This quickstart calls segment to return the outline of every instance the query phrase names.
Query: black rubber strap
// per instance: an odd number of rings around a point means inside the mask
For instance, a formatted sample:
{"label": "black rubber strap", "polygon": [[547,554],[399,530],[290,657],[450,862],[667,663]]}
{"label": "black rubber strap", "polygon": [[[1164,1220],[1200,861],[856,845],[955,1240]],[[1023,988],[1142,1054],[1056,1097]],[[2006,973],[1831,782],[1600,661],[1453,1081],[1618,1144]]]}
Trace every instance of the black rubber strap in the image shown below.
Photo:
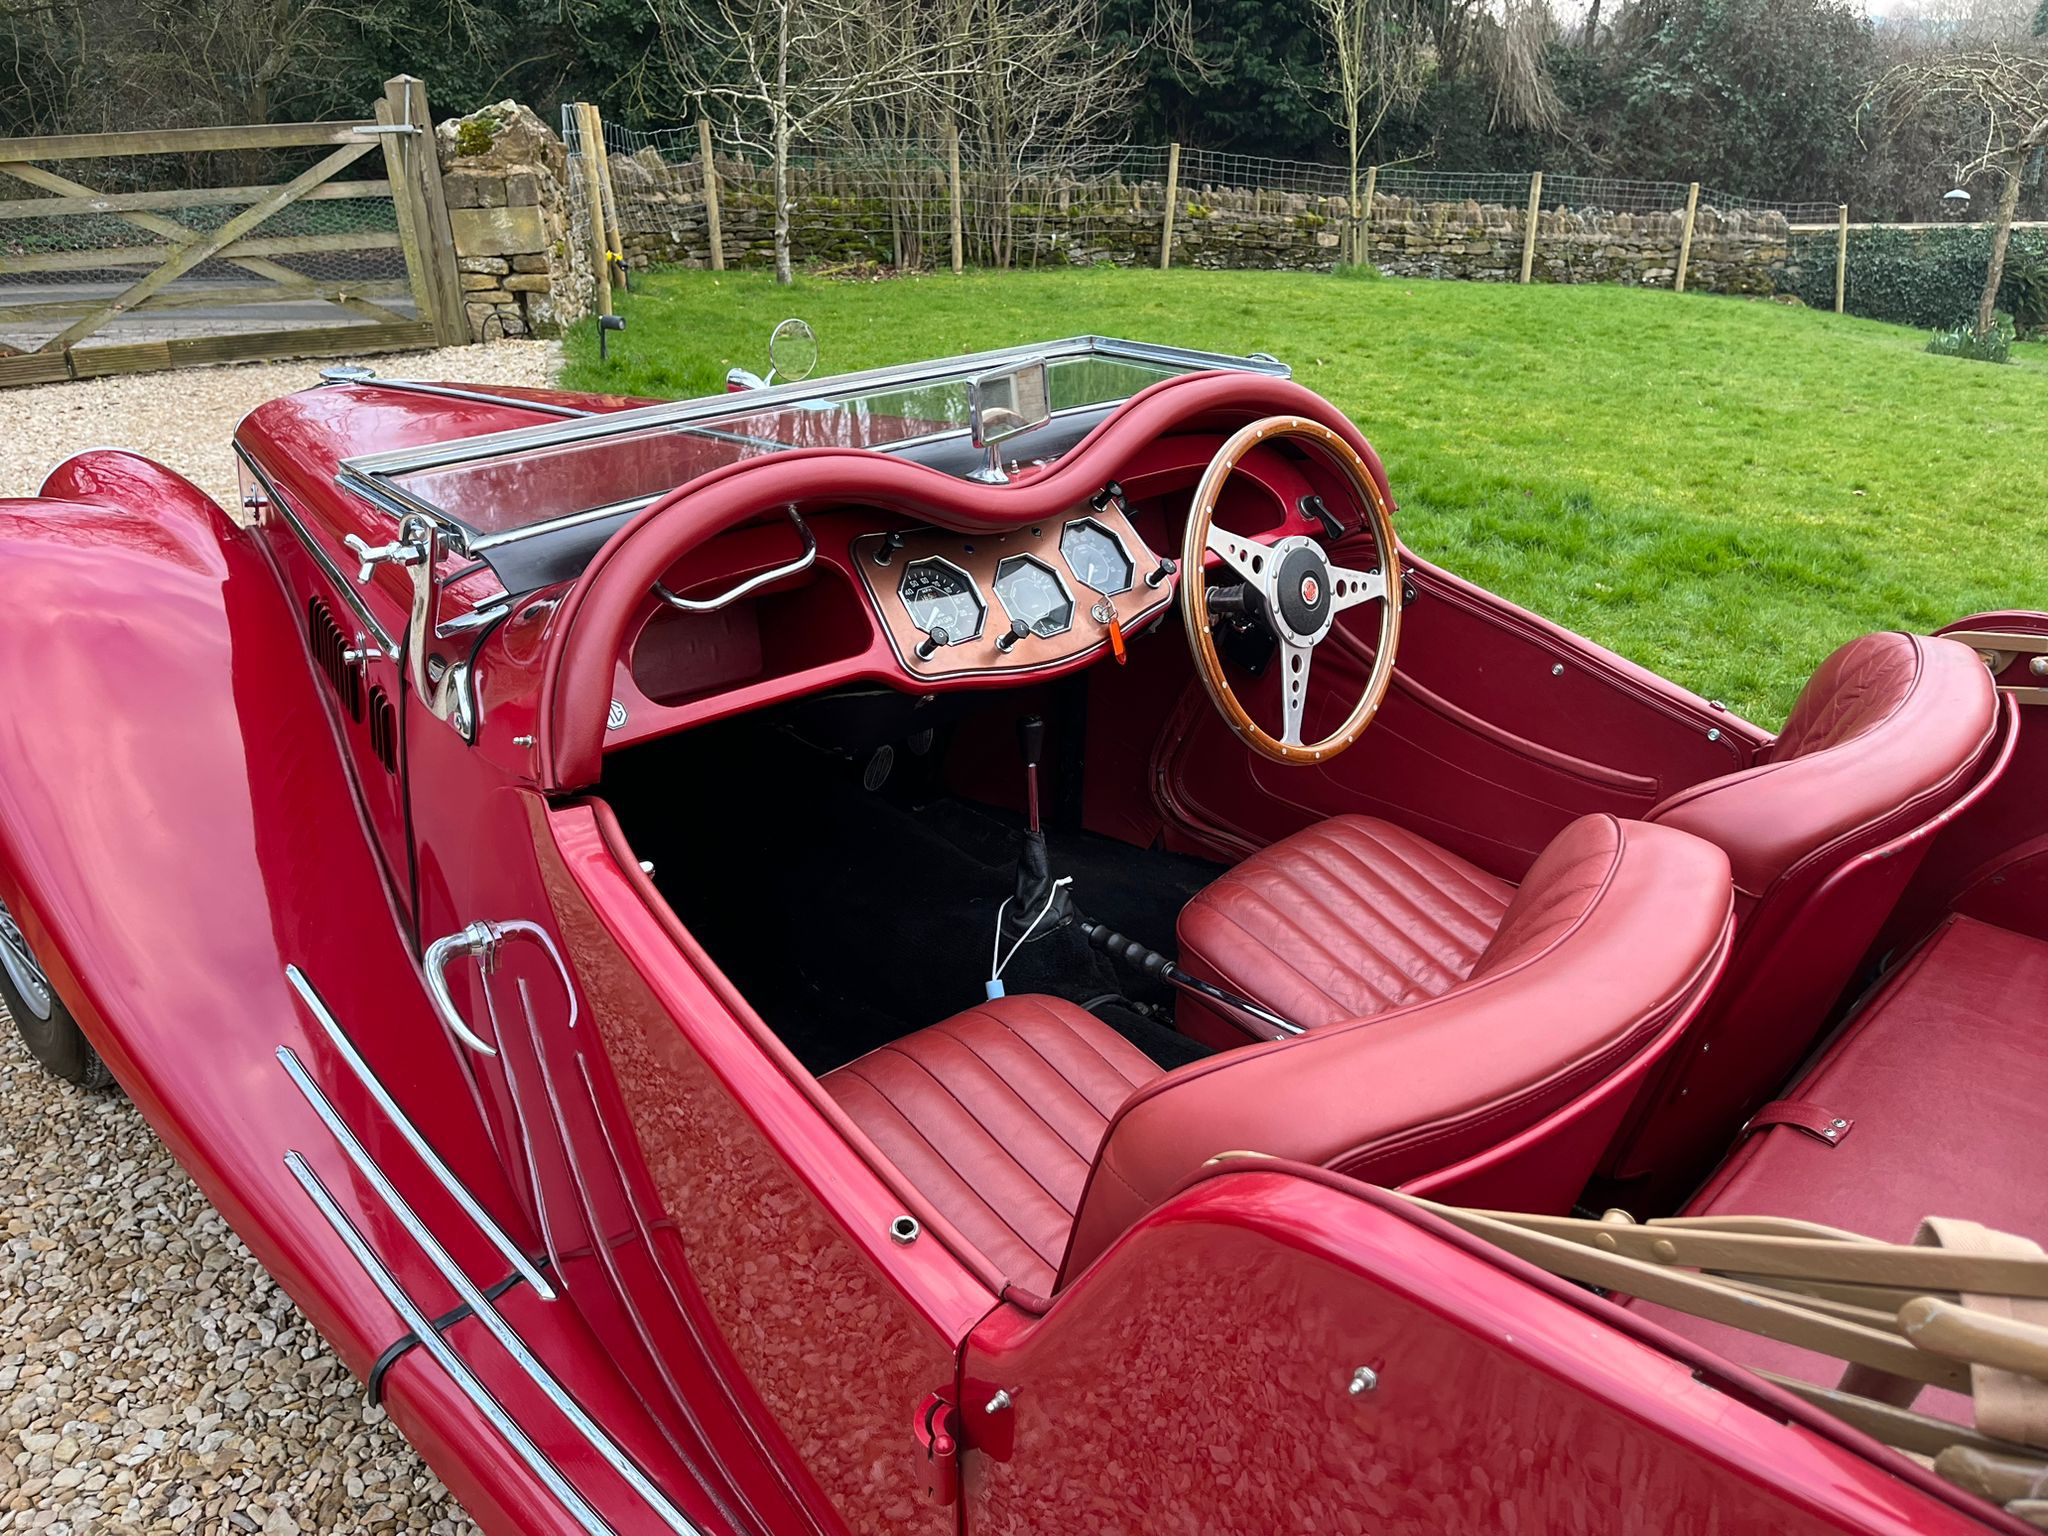
{"label": "black rubber strap", "polygon": [[[408,1351],[422,1343],[418,1334],[409,1331],[398,1338],[378,1358],[367,1375],[367,1395],[370,1406],[381,1407],[384,1377]],[[474,1313],[471,1305],[464,1303],[437,1318],[431,1319],[429,1326],[438,1336]],[[523,1280],[524,1276],[515,1271],[481,1292],[486,1300],[494,1301]],[[545,1254],[531,1260],[536,1269],[547,1267],[550,1261]]]}

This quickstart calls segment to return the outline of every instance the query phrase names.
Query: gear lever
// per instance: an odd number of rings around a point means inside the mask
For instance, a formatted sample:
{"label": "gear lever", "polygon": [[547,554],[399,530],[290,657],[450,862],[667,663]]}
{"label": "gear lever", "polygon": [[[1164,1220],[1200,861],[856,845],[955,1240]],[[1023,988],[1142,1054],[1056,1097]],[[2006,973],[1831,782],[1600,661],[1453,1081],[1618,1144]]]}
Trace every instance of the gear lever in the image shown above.
{"label": "gear lever", "polygon": [[1073,914],[1067,886],[1056,882],[1052,876],[1039,802],[1039,770],[1045,740],[1045,722],[1035,713],[1021,718],[1018,729],[1019,748],[1025,770],[1027,826],[1021,841],[1014,895],[1004,916],[1003,926],[1006,939],[1014,943],[1030,928],[1034,939],[1071,923]]}

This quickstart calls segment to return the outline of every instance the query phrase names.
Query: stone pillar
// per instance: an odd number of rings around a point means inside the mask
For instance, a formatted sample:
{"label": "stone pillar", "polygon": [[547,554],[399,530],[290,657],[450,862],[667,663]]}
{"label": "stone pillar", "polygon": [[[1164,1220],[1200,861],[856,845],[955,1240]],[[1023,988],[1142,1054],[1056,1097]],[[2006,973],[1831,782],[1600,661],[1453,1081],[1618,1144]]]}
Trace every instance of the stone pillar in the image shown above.
{"label": "stone pillar", "polygon": [[560,138],[527,107],[505,100],[437,126],[437,143],[468,324],[473,340],[555,335],[590,311],[592,282],[589,256],[570,235],[566,152]]}

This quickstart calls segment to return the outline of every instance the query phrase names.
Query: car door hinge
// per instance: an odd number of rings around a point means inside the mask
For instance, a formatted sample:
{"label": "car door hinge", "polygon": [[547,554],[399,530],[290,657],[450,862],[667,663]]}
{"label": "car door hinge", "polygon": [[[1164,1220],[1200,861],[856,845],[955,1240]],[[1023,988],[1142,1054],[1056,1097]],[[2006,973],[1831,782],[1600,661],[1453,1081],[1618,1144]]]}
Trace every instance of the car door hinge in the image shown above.
{"label": "car door hinge", "polygon": [[958,1500],[959,1492],[960,1422],[957,1407],[941,1392],[933,1392],[922,1401],[916,1410],[914,1432],[919,1450],[921,1470],[926,1489],[932,1501],[941,1506],[950,1506]]}

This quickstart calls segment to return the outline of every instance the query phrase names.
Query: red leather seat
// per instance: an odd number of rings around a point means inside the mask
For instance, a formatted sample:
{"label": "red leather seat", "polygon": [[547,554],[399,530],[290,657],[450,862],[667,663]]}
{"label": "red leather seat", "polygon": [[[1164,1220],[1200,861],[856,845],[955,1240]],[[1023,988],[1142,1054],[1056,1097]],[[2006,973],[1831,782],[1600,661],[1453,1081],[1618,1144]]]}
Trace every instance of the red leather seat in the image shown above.
{"label": "red leather seat", "polygon": [[[1331,818],[1264,849],[1226,872],[1187,904],[1178,922],[1180,962],[1191,973],[1261,1002],[1291,1021],[1309,1028],[1365,1016],[1445,993],[1468,978],[1497,932],[1516,887],[1413,834],[1373,817],[1346,815]],[[1236,1016],[1183,996],[1179,1021],[1184,1032],[1222,1044],[1243,1043],[1248,1026]]]}
{"label": "red leather seat", "polygon": [[1737,888],[1738,934],[1728,974],[1607,1159],[1604,1172],[1625,1184],[1611,1196],[1620,1203],[1662,1204],[1681,1195],[1718,1156],[1749,1114],[1773,1096],[1817,1042],[1938,829],[1968,796],[1987,788],[1998,747],[1998,703],[1991,677],[1972,649],[1952,640],[1880,632],[1851,641],[1827,658],[1802,691],[1783,731],[1751,769],[1694,785],[1656,806],[1645,819],[1711,839],[1729,853]]}
{"label": "red leather seat", "polygon": [[1112,1116],[1134,1089],[1162,1075],[1162,1069],[1112,1029],[1081,1009],[1057,998],[1020,995],[993,1000],[875,1051],[827,1075],[821,1082],[852,1118],[958,1231],[1016,1283],[1039,1293],[1050,1293],[1089,1172]]}
{"label": "red leather seat", "polygon": [[1683,833],[1594,815],[1562,833],[1513,898],[1466,976],[1448,990],[1287,1039],[1247,1045],[1165,1073],[1088,1015],[1052,998],[1012,997],[978,1007],[828,1075],[827,1090],[951,1223],[1018,1284],[1043,1292],[1081,1267],[1210,1158],[1233,1151],[1264,1152],[1442,1196],[1557,1210],[1571,1203],[1651,1067],[1695,1010],[1725,958],[1733,910],[1728,865],[1720,849]]}
{"label": "red leather seat", "polygon": [[[2048,1241],[2048,1186],[2038,1176],[2041,1149],[2048,1137],[2048,1029],[2043,1029],[2043,1002],[2048,999],[2048,943],[1960,916],[1951,919],[1897,971],[1785,1099],[1766,1108],[1685,1215],[1772,1215],[1808,1220],[1896,1243],[1909,1243],[1924,1216],[1949,1216]],[[1740,1362],[1832,1386],[1841,1363],[1748,1333],[1639,1303],[1665,1324]],[[1967,1399],[1928,1388],[1914,1405],[1922,1411],[1967,1421]]]}

